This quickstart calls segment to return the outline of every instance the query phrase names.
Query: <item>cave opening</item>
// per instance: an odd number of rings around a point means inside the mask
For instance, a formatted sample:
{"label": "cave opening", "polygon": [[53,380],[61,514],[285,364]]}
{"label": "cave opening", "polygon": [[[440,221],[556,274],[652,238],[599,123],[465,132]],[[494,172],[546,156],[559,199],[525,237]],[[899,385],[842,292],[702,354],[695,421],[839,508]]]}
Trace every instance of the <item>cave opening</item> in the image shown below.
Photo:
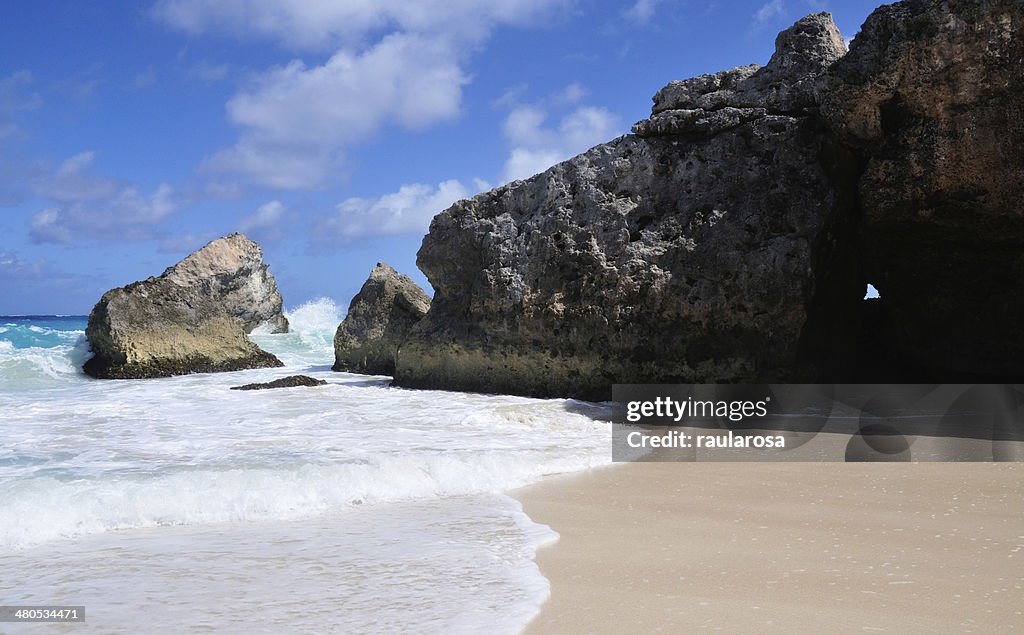
{"label": "cave opening", "polygon": [[860,311],[860,331],[858,339],[857,352],[856,380],[859,382],[898,381],[898,364],[892,354],[891,343],[886,341],[886,312],[882,294],[871,281],[865,281],[864,286],[864,293]]}

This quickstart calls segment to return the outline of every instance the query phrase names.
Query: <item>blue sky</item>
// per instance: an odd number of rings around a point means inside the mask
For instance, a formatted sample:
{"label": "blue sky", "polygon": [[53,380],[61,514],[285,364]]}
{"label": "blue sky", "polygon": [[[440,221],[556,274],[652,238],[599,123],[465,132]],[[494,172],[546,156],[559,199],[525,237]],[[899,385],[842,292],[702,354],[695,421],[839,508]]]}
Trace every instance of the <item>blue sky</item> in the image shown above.
{"label": "blue sky", "polygon": [[414,258],[431,217],[457,199],[533,173],[620,134],[649,114],[650,97],[668,81],[769,60],[776,33],[810,11],[830,10],[844,36],[852,38],[877,2],[806,0],[709,1],[683,0],[341,0],[334,2],[251,0],[160,0],[156,2],[4,2],[0,31],[0,314],[87,313],[105,290],[158,273],[210,239],[238,230],[260,242],[289,308],[322,296],[346,305],[377,261],[385,261],[425,285]]}

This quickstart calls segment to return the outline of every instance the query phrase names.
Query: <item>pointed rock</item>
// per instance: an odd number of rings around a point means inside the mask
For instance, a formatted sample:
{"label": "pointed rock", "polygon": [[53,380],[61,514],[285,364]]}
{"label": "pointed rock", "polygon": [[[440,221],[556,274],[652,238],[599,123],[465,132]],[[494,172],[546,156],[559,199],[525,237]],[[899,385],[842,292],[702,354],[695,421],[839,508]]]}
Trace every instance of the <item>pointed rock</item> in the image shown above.
{"label": "pointed rock", "polygon": [[287,329],[287,322],[281,312],[282,301],[258,245],[238,233],[211,242],[166,271],[162,275],[108,291],[90,313],[86,334],[94,355],[84,366],[85,373],[98,378],[140,378],[282,366],[276,357],[262,350],[249,340],[247,333],[265,321],[277,330]]}
{"label": "pointed rock", "polygon": [[334,341],[336,360],[332,370],[381,375],[393,375],[395,368],[395,355],[413,327],[426,315],[431,303],[429,296],[407,276],[400,274],[384,263],[378,263],[357,295],[353,298],[346,316],[337,329]]}

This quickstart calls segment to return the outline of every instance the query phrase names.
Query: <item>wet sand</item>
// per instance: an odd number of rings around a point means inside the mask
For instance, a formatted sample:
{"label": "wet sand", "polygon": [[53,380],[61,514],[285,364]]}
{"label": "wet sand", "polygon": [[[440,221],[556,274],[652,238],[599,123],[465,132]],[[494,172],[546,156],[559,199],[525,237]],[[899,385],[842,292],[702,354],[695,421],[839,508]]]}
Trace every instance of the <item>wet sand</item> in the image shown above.
{"label": "wet sand", "polygon": [[551,583],[551,596],[526,633],[687,632],[704,629],[731,632],[921,632],[1024,632],[1024,465],[1017,463],[630,463],[556,478],[513,492],[531,518],[560,532],[560,540],[538,552],[537,563]]}

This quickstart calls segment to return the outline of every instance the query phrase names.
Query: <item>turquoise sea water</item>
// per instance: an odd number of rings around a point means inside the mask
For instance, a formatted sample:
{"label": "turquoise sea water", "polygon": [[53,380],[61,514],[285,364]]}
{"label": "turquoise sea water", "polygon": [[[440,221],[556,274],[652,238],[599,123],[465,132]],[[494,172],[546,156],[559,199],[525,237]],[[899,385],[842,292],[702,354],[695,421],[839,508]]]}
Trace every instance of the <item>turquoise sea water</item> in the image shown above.
{"label": "turquoise sea water", "polygon": [[35,347],[50,348],[74,342],[83,334],[87,321],[87,316],[0,316],[0,341],[10,342],[13,348],[28,348]]}
{"label": "turquoise sea water", "polygon": [[[281,358],[286,368],[141,380],[92,380],[80,371],[90,352],[84,340],[85,317],[0,317],[0,568],[0,596],[5,604],[85,604],[89,632],[183,632],[206,629],[216,632],[516,632],[536,611],[549,590],[532,559],[536,546],[556,537],[550,529],[533,523],[504,492],[553,473],[583,469],[609,462],[610,433],[604,424],[579,414],[577,402],[389,388],[389,379],[331,372],[333,333],[341,316],[336,305],[323,299],[288,312],[293,332],[275,335],[256,330],[252,339]],[[229,387],[299,373],[328,380],[328,386],[245,393]],[[3,632],[40,632],[4,624]]]}

